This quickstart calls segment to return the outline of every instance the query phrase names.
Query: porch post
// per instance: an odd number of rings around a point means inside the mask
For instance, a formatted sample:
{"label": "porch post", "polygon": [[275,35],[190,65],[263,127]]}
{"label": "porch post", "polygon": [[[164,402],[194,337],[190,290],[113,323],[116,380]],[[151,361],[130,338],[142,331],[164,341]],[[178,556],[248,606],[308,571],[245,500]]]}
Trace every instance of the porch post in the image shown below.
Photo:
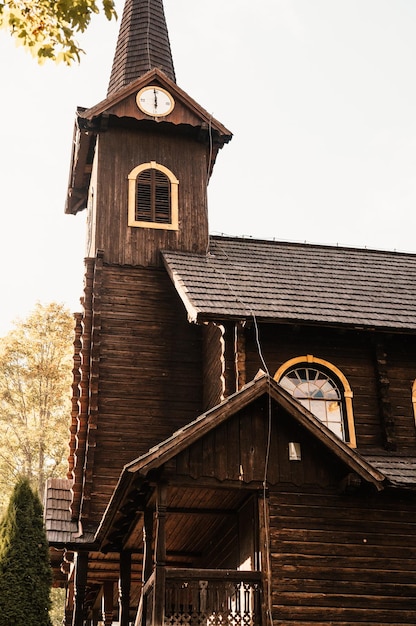
{"label": "porch post", "polygon": [[106,581],[103,586],[103,611],[102,609],[104,626],[112,626],[113,618],[113,581]]}
{"label": "porch post", "polygon": [[152,560],[152,552],[153,530],[153,509],[146,508],[144,512],[143,539],[144,551],[143,555],[142,576],[142,580],[143,584],[147,581],[150,576],[152,572],[153,565]]}
{"label": "porch post", "polygon": [[273,624],[272,613],[272,582],[271,563],[270,540],[270,528],[269,513],[268,492],[264,491],[259,494],[258,503],[260,551],[260,564],[262,572],[262,584],[263,588],[262,601],[262,626],[268,626]]}
{"label": "porch post", "polygon": [[130,598],[131,576],[131,551],[122,551],[120,554],[120,564],[119,587],[119,622],[120,626],[129,626]]}
{"label": "porch post", "polygon": [[78,552],[76,556],[75,571],[74,600],[74,608],[72,626],[82,626],[84,618],[84,605],[87,576],[88,556],[88,552]]}
{"label": "porch post", "polygon": [[153,537],[153,510],[146,507],[144,511],[143,530],[143,549],[142,572],[142,591],[139,608],[139,613],[141,616],[141,624],[144,625],[148,623],[148,598],[143,592],[145,583],[146,583],[152,572],[153,566],[152,545]]}
{"label": "porch post", "polygon": [[167,498],[167,486],[164,484],[160,484],[157,489],[156,512],[156,534],[155,557],[155,581],[153,603],[153,626],[163,626],[164,620],[165,590],[166,543],[166,531],[165,526],[166,520]]}

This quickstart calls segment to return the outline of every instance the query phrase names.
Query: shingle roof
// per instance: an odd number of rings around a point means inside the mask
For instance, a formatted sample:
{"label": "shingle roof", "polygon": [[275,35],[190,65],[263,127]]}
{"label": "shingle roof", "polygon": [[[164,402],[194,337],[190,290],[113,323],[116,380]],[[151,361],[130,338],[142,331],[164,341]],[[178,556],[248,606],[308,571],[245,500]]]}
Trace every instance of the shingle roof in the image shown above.
{"label": "shingle roof", "polygon": [[112,95],[150,70],[156,68],[160,69],[175,83],[175,74],[168,33],[162,0],[126,0],[121,23],[108,89],[108,96]]}
{"label": "shingle roof", "polygon": [[240,319],[255,316],[260,320],[334,324],[391,329],[416,330],[416,254],[410,254],[372,250],[236,238],[212,237],[209,254],[204,256],[187,253],[164,251],[163,256],[166,267],[186,307],[191,320],[198,321],[213,319]]}
{"label": "shingle roof", "polygon": [[372,466],[383,474],[389,481],[392,485],[404,488],[416,488],[416,459],[411,457],[377,456],[369,456],[365,454],[364,457]]}
{"label": "shingle roof", "polygon": [[71,489],[73,480],[53,478],[48,479],[45,492],[44,513],[44,518],[48,542],[52,545],[66,545],[76,543],[87,543],[93,540],[93,533],[89,532],[79,536],[79,531],[77,523],[71,520],[70,506],[72,497]]}

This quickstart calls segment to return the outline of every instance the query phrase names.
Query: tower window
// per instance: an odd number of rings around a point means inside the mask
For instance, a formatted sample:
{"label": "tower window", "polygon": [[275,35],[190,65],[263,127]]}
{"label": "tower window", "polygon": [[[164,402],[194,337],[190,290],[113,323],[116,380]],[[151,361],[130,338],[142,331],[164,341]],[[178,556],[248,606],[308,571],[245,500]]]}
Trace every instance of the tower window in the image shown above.
{"label": "tower window", "polygon": [[178,181],[171,171],[155,162],[149,162],[136,167],[129,175],[129,226],[136,226],[177,230],[178,226]]}
{"label": "tower window", "polygon": [[356,445],[354,425],[352,410],[352,393],[349,385],[345,377],[334,365],[309,355],[308,356],[296,358],[284,364],[278,371],[275,376],[279,384],[341,439],[346,442],[352,447]]}

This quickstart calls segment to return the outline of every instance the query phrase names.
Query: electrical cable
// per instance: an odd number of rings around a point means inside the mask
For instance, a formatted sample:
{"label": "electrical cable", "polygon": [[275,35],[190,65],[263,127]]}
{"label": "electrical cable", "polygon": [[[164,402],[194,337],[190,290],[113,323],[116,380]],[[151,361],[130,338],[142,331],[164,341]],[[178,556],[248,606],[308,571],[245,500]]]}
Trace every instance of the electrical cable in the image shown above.
{"label": "electrical cable", "polygon": [[[272,406],[270,388],[270,373],[265,360],[261,346],[259,329],[256,316],[250,305],[244,302],[240,295],[235,292],[226,275],[211,264],[211,267],[215,273],[219,274],[236,300],[240,302],[249,314],[253,321],[255,332],[255,340],[259,357],[265,372],[267,374],[269,391],[268,396],[268,415],[267,434],[264,469],[262,491],[263,518],[264,522],[266,563],[267,577],[267,622],[273,626],[272,611],[272,589],[271,570],[270,547],[270,537],[268,520],[267,493],[267,480],[270,456],[272,427]],[[234,266],[224,249],[219,244],[219,248],[231,266]],[[210,263],[210,258],[207,252],[207,262]]]}

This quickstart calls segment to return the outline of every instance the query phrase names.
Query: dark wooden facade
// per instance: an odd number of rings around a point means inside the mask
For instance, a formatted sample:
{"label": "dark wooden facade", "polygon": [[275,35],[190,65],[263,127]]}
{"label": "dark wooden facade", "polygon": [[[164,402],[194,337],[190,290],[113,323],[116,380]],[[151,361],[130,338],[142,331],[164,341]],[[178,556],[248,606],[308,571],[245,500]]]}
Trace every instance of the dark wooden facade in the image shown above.
{"label": "dark wooden facade", "polygon": [[[161,265],[160,249],[185,250],[195,252],[206,252],[208,245],[208,221],[206,190],[209,167],[209,147],[181,134],[170,131],[167,135],[158,124],[156,129],[152,128],[146,130],[115,127],[100,135],[97,147],[97,169],[95,235],[95,248],[104,251],[106,262],[124,265]],[[172,171],[179,180],[179,221],[182,227],[177,231],[147,229],[149,228],[128,228],[126,206],[128,195],[128,175],[133,168],[139,164],[152,161],[160,163]],[[102,209],[110,207],[111,211]]]}
{"label": "dark wooden facade", "polygon": [[[150,29],[139,28],[138,61],[142,71],[135,77],[129,53],[116,61],[108,98],[91,109],[78,111],[66,211],[73,214],[86,207],[89,213],[83,311],[76,316],[72,417],[68,479],[49,484],[45,513],[56,583],[67,585],[66,626],[126,625],[151,626],[194,624],[338,626],[415,624],[416,474],[415,380],[416,376],[416,256],[209,237],[206,188],[218,151],[232,135],[176,85],[166,32],[160,32],[163,9],[160,0],[127,0],[118,49],[122,50],[137,13],[148,17]],[[294,359],[328,364],[348,382],[355,439],[343,441],[279,385],[275,373]],[[128,175],[135,167],[153,162],[163,165],[178,179],[178,228],[130,226],[128,222]],[[176,101],[173,111],[154,119],[136,105],[137,92],[148,85],[166,89]],[[149,56],[142,53],[150,33],[159,33],[161,67],[142,68]]]}

